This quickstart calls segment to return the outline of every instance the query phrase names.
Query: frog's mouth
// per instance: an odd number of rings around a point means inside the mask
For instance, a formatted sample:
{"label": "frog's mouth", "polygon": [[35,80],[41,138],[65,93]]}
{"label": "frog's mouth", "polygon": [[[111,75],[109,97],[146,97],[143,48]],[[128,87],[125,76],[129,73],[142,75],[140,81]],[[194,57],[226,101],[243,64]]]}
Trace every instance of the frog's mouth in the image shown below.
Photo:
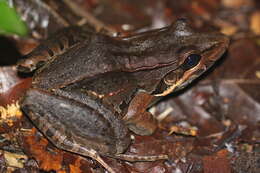
{"label": "frog's mouth", "polygon": [[186,71],[185,71],[180,68],[168,73],[164,78],[164,82],[167,86],[167,88],[162,92],[158,94],[155,94],[155,96],[165,96],[175,91],[179,90],[185,87],[195,79],[197,78],[213,65],[217,59],[218,60],[221,57],[227,48],[229,43],[229,39],[227,37],[223,37],[223,38],[220,42],[209,49],[205,51],[201,54],[201,59],[199,63],[194,67]]}

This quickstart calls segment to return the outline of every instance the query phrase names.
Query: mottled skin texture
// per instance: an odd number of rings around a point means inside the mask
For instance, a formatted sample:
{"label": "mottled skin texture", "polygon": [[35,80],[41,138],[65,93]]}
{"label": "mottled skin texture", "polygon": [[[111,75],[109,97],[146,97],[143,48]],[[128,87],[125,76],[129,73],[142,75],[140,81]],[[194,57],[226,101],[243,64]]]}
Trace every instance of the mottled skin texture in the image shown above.
{"label": "mottled skin texture", "polygon": [[[23,110],[48,139],[58,147],[72,152],[91,157],[97,160],[108,169],[107,165],[98,158],[96,154],[122,158],[120,154],[126,150],[130,143],[128,128],[139,135],[148,135],[153,133],[157,126],[157,121],[145,110],[153,101],[156,95],[162,96],[184,87],[211,66],[224,52],[228,45],[228,38],[218,33],[201,33],[195,32],[190,28],[185,20],[178,20],[175,24],[164,28],[136,35],[126,38],[115,38],[85,30],[83,34],[78,33],[74,36],[83,35],[85,39],[68,39],[58,40],[48,39],[44,45],[49,50],[37,49],[28,56],[29,61],[23,60],[17,67],[23,72],[35,70],[39,64],[46,61],[44,65],[35,73],[32,85],[21,102]],[[197,65],[189,69],[183,69],[182,64],[190,54],[195,54],[201,57]],[[40,55],[50,51],[53,55],[45,59]],[[61,46],[62,41],[71,46]],[[54,51],[62,49],[69,47],[67,51]],[[167,158],[159,155],[157,159]],[[150,157],[150,160],[156,160],[156,157]]]}

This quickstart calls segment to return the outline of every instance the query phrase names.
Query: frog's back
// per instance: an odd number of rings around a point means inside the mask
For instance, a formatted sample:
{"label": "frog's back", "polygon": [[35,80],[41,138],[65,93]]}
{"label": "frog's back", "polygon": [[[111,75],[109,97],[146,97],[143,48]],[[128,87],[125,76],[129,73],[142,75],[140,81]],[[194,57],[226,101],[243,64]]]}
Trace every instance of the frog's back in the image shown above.
{"label": "frog's back", "polygon": [[113,63],[106,63],[105,57],[107,57],[106,52],[102,46],[97,43],[91,43],[83,43],[80,45],[76,46],[62,54],[57,56],[57,57],[43,66],[37,73],[34,78],[34,84],[38,87],[47,89],[52,88],[60,88],[76,81],[78,81],[84,78],[91,77],[96,74],[103,73],[113,68]]}

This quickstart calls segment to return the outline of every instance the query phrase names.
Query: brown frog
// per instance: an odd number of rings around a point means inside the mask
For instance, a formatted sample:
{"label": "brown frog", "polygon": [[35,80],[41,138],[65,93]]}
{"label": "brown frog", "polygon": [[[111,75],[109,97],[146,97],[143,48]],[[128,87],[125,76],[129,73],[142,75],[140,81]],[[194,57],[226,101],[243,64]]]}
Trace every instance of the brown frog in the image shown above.
{"label": "brown frog", "polygon": [[129,129],[138,135],[151,135],[157,127],[157,120],[146,110],[158,98],[183,88],[199,76],[218,60],[228,47],[229,39],[222,34],[214,32],[206,33],[196,32],[182,19],[167,27],[123,38],[116,38],[77,28],[69,28],[61,34],[51,38],[37,48],[18,64],[18,70],[22,72],[30,72],[41,66],[36,72],[33,78],[32,86],[26,93],[24,98],[21,102],[22,109],[45,136],[57,147],[65,150],[95,159],[109,171],[114,172],[102,159],[99,155],[133,161],[143,160],[150,161],[161,159],[167,159],[167,155],[151,156],[131,156],[123,154],[130,144]]}

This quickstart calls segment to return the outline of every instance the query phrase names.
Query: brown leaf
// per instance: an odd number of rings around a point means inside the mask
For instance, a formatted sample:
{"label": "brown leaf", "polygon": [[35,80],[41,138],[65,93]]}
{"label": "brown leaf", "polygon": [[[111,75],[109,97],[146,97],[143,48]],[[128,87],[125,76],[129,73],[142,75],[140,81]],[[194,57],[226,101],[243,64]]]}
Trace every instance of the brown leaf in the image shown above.
{"label": "brown leaf", "polygon": [[223,151],[220,151],[214,155],[210,156],[206,156],[203,158],[204,172],[205,173],[231,173],[231,167],[229,161],[229,159],[227,157],[227,152],[225,150],[221,150]]}
{"label": "brown leaf", "polygon": [[54,151],[53,153],[48,151],[47,149],[47,145],[49,144],[48,140],[44,138],[37,138],[35,134],[36,134],[36,130],[34,127],[31,131],[31,134],[29,134],[23,138],[24,142],[24,148],[28,154],[29,152],[32,158],[33,157],[37,160],[39,164],[39,168],[44,170],[47,171],[54,170],[58,171],[62,169],[63,154],[54,154],[57,153],[61,153],[61,151],[57,149],[53,149]]}

